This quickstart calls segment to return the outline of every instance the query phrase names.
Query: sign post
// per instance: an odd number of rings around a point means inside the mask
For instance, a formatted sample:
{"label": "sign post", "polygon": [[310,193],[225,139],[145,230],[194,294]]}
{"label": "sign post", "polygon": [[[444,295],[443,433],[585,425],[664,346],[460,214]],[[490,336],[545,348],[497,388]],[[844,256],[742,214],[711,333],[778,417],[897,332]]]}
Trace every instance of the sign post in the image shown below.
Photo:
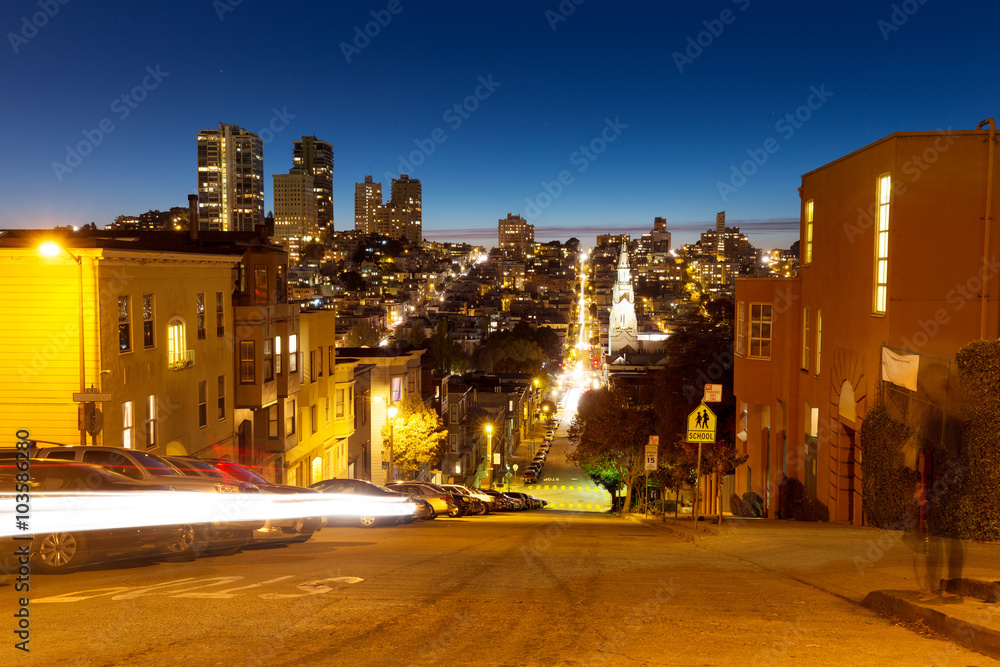
{"label": "sign post", "polygon": [[648,443],[645,448],[645,470],[647,479],[645,487],[644,514],[648,516],[649,484],[649,473],[656,470],[658,466],[658,458],[659,435],[650,435]]}
{"label": "sign post", "polygon": [[699,485],[701,474],[701,466],[702,444],[706,442],[714,443],[716,438],[716,417],[703,401],[694,411],[689,414],[687,422],[687,443],[698,443],[698,452],[696,462],[696,478],[692,508],[694,515],[695,526],[697,526],[698,518]]}

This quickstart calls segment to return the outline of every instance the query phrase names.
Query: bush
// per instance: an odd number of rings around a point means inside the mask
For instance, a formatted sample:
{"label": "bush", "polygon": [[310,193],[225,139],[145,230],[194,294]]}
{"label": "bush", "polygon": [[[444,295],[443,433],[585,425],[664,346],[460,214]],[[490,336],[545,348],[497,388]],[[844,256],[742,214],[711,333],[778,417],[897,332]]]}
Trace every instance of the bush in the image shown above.
{"label": "bush", "polygon": [[763,499],[757,494],[751,491],[746,491],[741,499],[736,493],[731,494],[730,499],[730,510],[733,516],[749,518],[759,518],[763,516]]}
{"label": "bush", "polygon": [[907,425],[897,421],[891,417],[883,404],[879,403],[868,409],[861,427],[860,442],[862,455],[863,511],[869,524],[882,528],[889,529],[900,523],[912,509],[914,491],[919,480],[919,474],[903,465],[902,447],[913,431]]}
{"label": "bush", "polygon": [[808,496],[805,492],[804,486],[798,479],[786,477],[780,482],[778,492],[778,504],[777,515],[779,519],[802,521],[829,521],[829,510],[823,503]]}
{"label": "bush", "polygon": [[731,494],[729,501],[730,511],[733,516],[740,517],[744,516],[743,511],[743,503],[740,497],[735,493]]}

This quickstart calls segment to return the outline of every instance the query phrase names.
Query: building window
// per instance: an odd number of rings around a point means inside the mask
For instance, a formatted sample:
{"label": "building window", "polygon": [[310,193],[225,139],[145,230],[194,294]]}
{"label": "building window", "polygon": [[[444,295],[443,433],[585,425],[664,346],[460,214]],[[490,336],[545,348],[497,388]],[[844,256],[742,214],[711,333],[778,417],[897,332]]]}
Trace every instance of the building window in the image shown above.
{"label": "building window", "polygon": [[346,389],[340,388],[336,390],[336,404],[335,408],[336,410],[335,414],[336,418],[343,418],[346,414],[345,409]]}
{"label": "building window", "polygon": [[134,424],[133,401],[127,401],[122,403],[122,446],[127,449],[132,449],[134,445]]}
{"label": "building window", "polygon": [[815,373],[818,377],[820,373],[821,363],[821,349],[822,327],[822,313],[821,309],[817,309],[816,332],[815,352],[816,356],[815,365]]}
{"label": "building window", "polygon": [[801,366],[802,370],[809,371],[810,355],[810,311],[808,307],[803,307],[802,312],[802,345]]}
{"label": "building window", "polygon": [[268,439],[278,439],[278,408],[275,403],[268,408]]}
{"label": "building window", "polygon": [[450,434],[450,444],[452,453],[458,453],[458,435],[453,433],[454,434]]}
{"label": "building window", "polygon": [[155,347],[154,326],[154,299],[152,294],[148,294],[142,296],[143,338],[144,348],[148,349]]}
{"label": "building window", "polygon": [[771,336],[772,306],[768,303],[751,303],[750,320],[749,357],[759,359],[770,359],[771,349]]}
{"label": "building window", "polygon": [[205,293],[196,293],[196,316],[197,338],[199,340],[206,340],[205,305]]}
{"label": "building window", "polygon": [[222,421],[226,419],[226,393],[225,376],[221,374],[218,378],[218,420]]}
{"label": "building window", "polygon": [[323,349],[324,348],[320,347],[316,351],[318,365],[314,367],[318,372],[317,375],[320,378],[324,376]]}
{"label": "building window", "polygon": [[285,435],[288,436],[294,435],[296,431],[295,425],[296,427],[295,400],[286,402],[285,429]]}
{"label": "building window", "polygon": [[118,299],[118,318],[119,340],[119,352],[130,352],[132,348],[131,332],[130,325],[130,296],[120,296]]}
{"label": "building window", "polygon": [[272,339],[264,339],[263,344],[263,366],[264,382],[271,381],[274,379],[273,353]]}
{"label": "building window", "polygon": [[185,325],[183,321],[175,318],[168,323],[167,331],[168,345],[168,367],[174,368],[183,367],[187,362]]}
{"label": "building window", "polygon": [[255,383],[255,341],[249,340],[240,341],[240,384],[251,384]]}
{"label": "building window", "polygon": [[280,376],[282,373],[282,352],[281,337],[276,335],[275,342],[275,358],[276,374]]}
{"label": "building window", "polygon": [[805,202],[805,232],[804,234],[805,240],[803,252],[803,265],[807,266],[811,264],[812,259],[813,241],[813,227],[814,205],[814,200],[809,200]]}
{"label": "building window", "polygon": [[147,449],[152,449],[157,446],[157,407],[155,395],[149,395],[146,400],[145,438]]}
{"label": "building window", "polygon": [[348,389],[347,407],[348,415],[353,417],[354,413],[354,387],[352,384]]}
{"label": "building window", "polygon": [[328,348],[328,372],[331,377],[334,373],[335,365],[335,357],[334,346],[331,344]]}
{"label": "building window", "polygon": [[745,354],[745,337],[746,315],[745,302],[741,301],[737,304],[736,339],[736,354],[741,356]]}
{"label": "building window", "polygon": [[198,423],[199,427],[207,427],[207,381],[200,381],[198,385]]}
{"label": "building window", "polygon": [[297,335],[291,334],[288,339],[289,365],[288,363],[290,373],[297,373]]}
{"label": "building window", "polygon": [[391,380],[391,402],[396,402],[402,400],[402,377],[393,377]]}
{"label": "building window", "polygon": [[254,300],[256,304],[268,304],[268,278],[266,266],[259,266],[254,268]]}
{"label": "building window", "polygon": [[316,354],[314,350],[309,350],[309,366],[304,375],[306,376],[303,381],[308,382],[315,381],[317,377]]}
{"label": "building window", "polygon": [[458,424],[458,404],[452,404],[449,409],[450,413],[450,420],[449,420],[451,424]]}
{"label": "building window", "polygon": [[314,434],[318,432],[319,428],[318,413],[318,406],[314,405],[310,406],[310,417],[312,433]]}
{"label": "building window", "polygon": [[887,174],[878,178],[877,197],[877,224],[875,238],[874,314],[885,314],[887,305],[889,219],[891,194],[891,176]]}
{"label": "building window", "polygon": [[327,395],[325,398],[325,422],[326,426],[330,426],[331,414],[330,403],[330,399]]}
{"label": "building window", "polygon": [[225,326],[223,298],[223,292],[216,292],[216,315],[217,337],[223,337],[225,334]]}

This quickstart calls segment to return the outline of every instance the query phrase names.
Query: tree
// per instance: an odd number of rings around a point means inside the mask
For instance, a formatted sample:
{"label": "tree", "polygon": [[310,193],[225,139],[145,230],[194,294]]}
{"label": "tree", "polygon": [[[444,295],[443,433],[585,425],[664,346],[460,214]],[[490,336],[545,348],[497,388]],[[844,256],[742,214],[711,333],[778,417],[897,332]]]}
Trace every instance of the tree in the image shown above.
{"label": "tree", "polygon": [[369,322],[362,320],[353,326],[346,336],[346,347],[376,347],[380,340],[379,333]]}
{"label": "tree", "polygon": [[412,325],[406,335],[406,340],[415,347],[421,347],[427,339],[423,324],[421,321],[417,320]]}
{"label": "tree", "polygon": [[632,492],[636,483],[645,473],[645,446],[648,442],[649,436],[656,433],[656,418],[649,404],[631,400],[629,396],[619,389],[601,389],[588,391],[581,397],[576,418],[570,428],[569,437],[574,449],[567,454],[567,461],[578,465],[585,470],[604,470],[611,473],[627,485],[623,508],[627,512],[631,505]]}
{"label": "tree", "polygon": [[412,474],[427,465],[438,465],[447,451],[448,433],[439,415],[425,405],[417,395],[409,395],[397,404],[398,412],[393,420],[382,426],[382,442],[390,443],[393,463],[397,467]]}
{"label": "tree", "polygon": [[364,292],[367,288],[367,283],[359,272],[353,271],[344,271],[339,274],[338,279],[341,284],[349,291],[354,292]]}

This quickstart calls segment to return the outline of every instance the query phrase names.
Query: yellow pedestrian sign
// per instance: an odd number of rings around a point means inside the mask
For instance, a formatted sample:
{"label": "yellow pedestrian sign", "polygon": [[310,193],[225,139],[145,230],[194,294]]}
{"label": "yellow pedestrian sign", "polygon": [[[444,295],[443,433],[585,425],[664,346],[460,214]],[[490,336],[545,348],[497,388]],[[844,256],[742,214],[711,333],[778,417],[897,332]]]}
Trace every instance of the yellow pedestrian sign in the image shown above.
{"label": "yellow pedestrian sign", "polygon": [[694,411],[689,414],[687,422],[687,436],[686,441],[689,443],[714,443],[716,439],[716,416],[703,402]]}

